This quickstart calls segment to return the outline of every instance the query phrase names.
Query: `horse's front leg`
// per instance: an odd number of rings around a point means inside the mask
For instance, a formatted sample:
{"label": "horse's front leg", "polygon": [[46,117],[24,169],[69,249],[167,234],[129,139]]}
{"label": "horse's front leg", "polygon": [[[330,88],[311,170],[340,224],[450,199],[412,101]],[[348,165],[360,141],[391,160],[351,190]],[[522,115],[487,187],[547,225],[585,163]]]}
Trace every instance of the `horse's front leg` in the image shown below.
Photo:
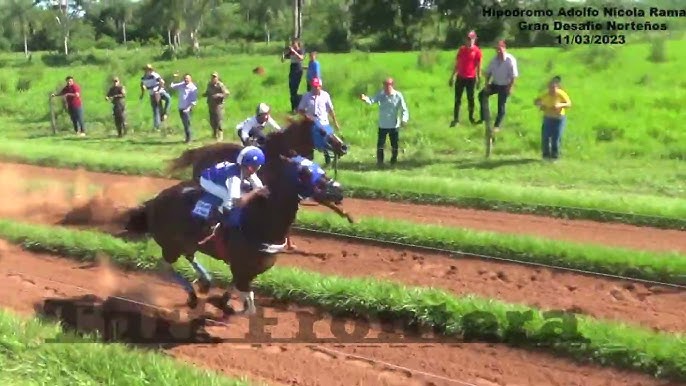
{"label": "horse's front leg", "polygon": [[342,217],[345,217],[351,224],[355,222],[351,215],[340,208],[334,204],[330,202],[324,202],[316,200],[315,200],[317,203],[330,209]]}

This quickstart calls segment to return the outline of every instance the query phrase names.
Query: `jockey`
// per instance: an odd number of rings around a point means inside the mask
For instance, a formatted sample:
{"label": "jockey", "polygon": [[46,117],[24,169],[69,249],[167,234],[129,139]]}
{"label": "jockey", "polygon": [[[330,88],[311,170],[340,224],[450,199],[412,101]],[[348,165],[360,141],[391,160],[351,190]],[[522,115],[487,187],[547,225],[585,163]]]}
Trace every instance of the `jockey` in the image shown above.
{"label": "jockey", "polygon": [[260,103],[257,107],[255,116],[250,117],[238,125],[236,127],[237,133],[244,146],[247,146],[249,138],[255,138],[260,145],[262,144],[265,139],[265,135],[263,134],[263,130],[268,123],[272,127],[279,132],[281,128],[277,123],[270,115],[271,107],[264,103]]}
{"label": "jockey", "polygon": [[243,195],[243,183],[246,179],[253,191],[263,187],[263,183],[256,173],[265,163],[265,156],[261,149],[254,146],[247,146],[241,150],[237,158],[237,163],[223,162],[219,163],[213,167],[208,168],[203,171],[200,177],[200,186],[207,192],[215,196],[223,201],[218,210],[224,215],[223,218],[228,218],[231,226],[237,225],[239,211],[233,210],[243,205],[241,203]]}

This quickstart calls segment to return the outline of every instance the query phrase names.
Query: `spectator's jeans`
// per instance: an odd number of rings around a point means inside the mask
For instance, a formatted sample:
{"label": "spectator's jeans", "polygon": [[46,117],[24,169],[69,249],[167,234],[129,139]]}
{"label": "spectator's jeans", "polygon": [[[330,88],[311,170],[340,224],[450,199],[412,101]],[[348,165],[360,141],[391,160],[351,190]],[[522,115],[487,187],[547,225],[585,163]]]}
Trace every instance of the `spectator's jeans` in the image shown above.
{"label": "spectator's jeans", "polygon": [[83,114],[83,107],[68,107],[68,112],[73,125],[74,131],[77,133],[82,132],[80,133],[85,133],[84,119]]}
{"label": "spectator's jeans", "polygon": [[566,115],[559,118],[545,117],[544,116],[541,130],[542,136],[542,157],[546,159],[559,159],[559,150],[563,131],[566,124]]}
{"label": "spectator's jeans", "polygon": [[[164,90],[160,92],[160,104],[156,103],[153,95],[150,95],[150,101],[152,109],[153,115],[153,124],[155,129],[158,129],[161,123],[161,115],[168,115],[171,100],[171,96]],[[160,112],[160,107],[163,109]]]}
{"label": "spectator's jeans", "polygon": [[475,106],[474,93],[476,82],[476,78],[463,78],[458,76],[455,84],[454,107],[454,115],[453,119],[455,122],[459,121],[459,115],[461,104],[462,95],[465,88],[467,92],[467,97],[469,117],[471,122],[474,122],[474,110]]}
{"label": "spectator's jeans", "polygon": [[291,64],[289,75],[289,86],[291,107],[291,111],[295,111],[297,108],[299,103],[298,98],[298,92],[303,75],[303,71],[301,67],[294,64]]}
{"label": "spectator's jeans", "polygon": [[391,164],[395,164],[397,162],[399,137],[399,132],[398,128],[378,128],[377,149],[377,163],[381,165],[384,161],[384,149],[387,135],[389,137],[392,151],[391,160]]}
{"label": "spectator's jeans", "polygon": [[497,114],[495,122],[493,126],[499,128],[505,115],[505,108],[508,97],[508,86],[503,86],[491,84],[486,88],[481,90],[479,94],[481,121],[490,121],[490,111],[488,99],[491,95],[496,94],[498,95],[497,106]]}
{"label": "spectator's jeans", "polygon": [[191,141],[191,111],[185,112],[183,110],[179,109],[179,114],[184,128],[185,138],[185,142],[187,143]]}

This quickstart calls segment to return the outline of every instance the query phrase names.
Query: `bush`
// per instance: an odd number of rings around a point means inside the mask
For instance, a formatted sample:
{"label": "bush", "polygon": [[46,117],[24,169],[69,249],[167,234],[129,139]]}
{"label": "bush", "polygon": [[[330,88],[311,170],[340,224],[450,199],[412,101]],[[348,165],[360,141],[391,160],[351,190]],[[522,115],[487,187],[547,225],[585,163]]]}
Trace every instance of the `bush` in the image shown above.
{"label": "bush", "polygon": [[666,47],[664,39],[654,39],[651,43],[651,52],[648,59],[652,62],[658,63],[662,62],[666,62],[668,60],[666,52]]}

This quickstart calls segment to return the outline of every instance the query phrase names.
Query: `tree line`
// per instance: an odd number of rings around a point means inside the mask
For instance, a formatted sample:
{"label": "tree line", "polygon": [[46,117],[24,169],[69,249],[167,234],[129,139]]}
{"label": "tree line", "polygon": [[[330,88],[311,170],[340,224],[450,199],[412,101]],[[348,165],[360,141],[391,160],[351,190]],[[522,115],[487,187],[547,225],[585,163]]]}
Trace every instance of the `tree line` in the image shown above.
{"label": "tree line", "polygon": [[[0,50],[22,52],[28,57],[32,51],[51,51],[64,55],[93,48],[113,49],[118,47],[161,46],[172,52],[198,52],[204,45],[265,43],[279,50],[295,31],[294,20],[302,19],[302,39],[308,47],[330,52],[346,52],[354,49],[368,51],[388,51],[442,48],[454,48],[463,42],[467,32],[472,29],[478,31],[480,44],[491,44],[498,39],[507,39],[513,46],[556,46],[555,31],[522,31],[517,27],[521,19],[485,17],[482,12],[484,6],[498,9],[527,8],[552,8],[590,6],[603,7],[607,6],[681,8],[680,0],[617,0],[610,2],[602,0],[589,0],[583,3],[560,0],[137,0],[0,0]],[[684,21],[669,19],[671,30],[680,28]],[[297,3],[301,6],[301,18],[293,11]],[[531,22],[551,20],[526,19]]]}

